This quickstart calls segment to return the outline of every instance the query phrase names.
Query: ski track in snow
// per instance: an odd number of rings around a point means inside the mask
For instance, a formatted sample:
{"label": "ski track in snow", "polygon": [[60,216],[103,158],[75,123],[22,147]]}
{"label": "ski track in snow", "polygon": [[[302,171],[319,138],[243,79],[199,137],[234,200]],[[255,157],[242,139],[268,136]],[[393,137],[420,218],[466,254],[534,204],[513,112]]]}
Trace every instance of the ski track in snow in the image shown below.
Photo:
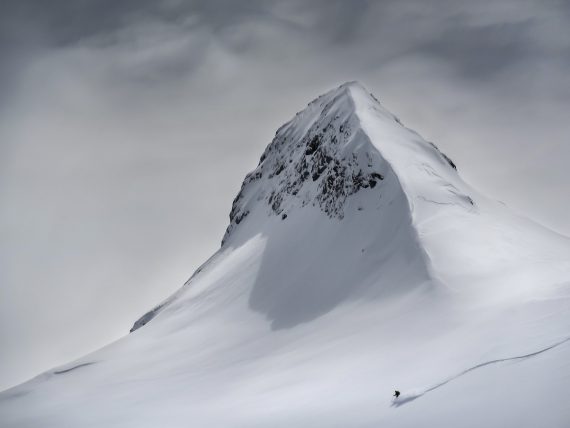
{"label": "ski track in snow", "polygon": [[399,407],[415,400],[434,390],[435,390],[468,373],[480,368],[490,365],[510,361],[520,360],[530,358],[536,356],[559,346],[570,341],[570,337],[565,339],[540,350],[524,355],[499,359],[492,360],[478,364],[459,373],[451,377],[446,380],[426,389],[422,392],[403,396],[393,400],[391,406],[394,407]]}

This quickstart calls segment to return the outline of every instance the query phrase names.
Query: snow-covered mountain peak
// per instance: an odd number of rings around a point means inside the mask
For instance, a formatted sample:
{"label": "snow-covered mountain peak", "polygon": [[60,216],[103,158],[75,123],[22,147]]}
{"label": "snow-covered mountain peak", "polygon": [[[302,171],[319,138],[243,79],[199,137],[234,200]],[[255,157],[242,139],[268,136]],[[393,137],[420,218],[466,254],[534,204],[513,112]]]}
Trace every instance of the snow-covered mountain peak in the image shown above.
{"label": "snow-covered mountain peak", "polygon": [[309,205],[317,207],[330,218],[344,219],[347,201],[355,194],[365,190],[371,198],[381,197],[386,186],[403,186],[410,204],[419,198],[448,203],[451,196],[461,195],[463,201],[473,206],[472,199],[464,194],[460,180],[455,171],[455,165],[432,144],[425,141],[416,133],[408,129],[358,82],[348,82],[310,102],[308,106],[278,130],[273,140],[265,150],[256,169],[247,175],[233,204],[224,243],[255,209],[263,209],[269,216],[278,216],[285,221],[292,211]]}
{"label": "snow-covered mountain peak", "polygon": [[[178,291],[138,320],[129,335],[100,350],[46,372],[25,383],[0,394],[0,426],[9,428],[36,427],[187,427],[189,423],[202,427],[353,427],[474,426],[504,427],[569,426],[570,408],[562,398],[570,387],[570,316],[570,241],[479,195],[461,180],[451,161],[413,131],[406,128],[358,83],[350,82],[318,98],[279,130],[255,170],[247,176],[233,207],[225,242]],[[395,388],[403,393],[397,398],[391,397]]]}

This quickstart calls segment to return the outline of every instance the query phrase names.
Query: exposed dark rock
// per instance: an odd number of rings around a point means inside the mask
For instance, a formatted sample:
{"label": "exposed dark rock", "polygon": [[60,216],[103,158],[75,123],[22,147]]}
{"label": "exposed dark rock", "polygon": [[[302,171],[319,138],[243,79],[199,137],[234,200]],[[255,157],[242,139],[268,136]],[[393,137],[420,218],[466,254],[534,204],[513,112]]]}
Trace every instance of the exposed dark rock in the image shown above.
{"label": "exposed dark rock", "polygon": [[240,214],[235,217],[235,222],[236,224],[240,224],[240,223],[249,213],[249,211],[242,211],[244,212],[240,212]]}
{"label": "exposed dark rock", "polygon": [[138,329],[146,324],[155,317],[158,312],[162,309],[163,305],[164,304],[160,304],[153,308],[153,309],[146,313],[135,322],[133,326],[130,330],[131,333]]}
{"label": "exposed dark rock", "polygon": [[85,362],[87,363],[82,363],[72,367],[65,369],[57,371],[52,372],[57,375],[64,374],[83,367],[95,364],[95,362]]}
{"label": "exposed dark rock", "polygon": [[310,204],[320,208],[328,217],[342,219],[346,200],[352,195],[364,189],[378,191],[379,183],[385,178],[380,172],[377,156],[365,150],[346,151],[346,147],[356,138],[362,138],[361,134],[354,133],[352,129],[359,129],[358,119],[352,115],[341,117],[337,114],[331,114],[334,104],[334,100],[322,106],[321,115],[301,137],[291,131],[295,126],[295,119],[281,128],[262,156],[258,167],[247,176],[239,194],[234,201],[230,215],[230,224],[227,228],[223,243],[237,225],[244,221],[251,208],[247,201],[265,201],[271,213],[284,219],[288,216],[282,212],[291,205],[300,207]]}
{"label": "exposed dark rock", "polygon": [[442,156],[453,169],[457,170],[457,168],[455,164],[449,157],[439,150],[439,149],[433,142],[429,142],[430,145],[436,149],[438,153]]}
{"label": "exposed dark rock", "polygon": [[320,135],[315,135],[307,145],[307,147],[305,151],[305,154],[310,156],[311,155],[316,151],[321,143],[321,135],[319,134]]}
{"label": "exposed dark rock", "polygon": [[443,153],[441,153],[444,158],[450,165],[453,169],[457,170],[457,168],[453,161],[446,155]]}

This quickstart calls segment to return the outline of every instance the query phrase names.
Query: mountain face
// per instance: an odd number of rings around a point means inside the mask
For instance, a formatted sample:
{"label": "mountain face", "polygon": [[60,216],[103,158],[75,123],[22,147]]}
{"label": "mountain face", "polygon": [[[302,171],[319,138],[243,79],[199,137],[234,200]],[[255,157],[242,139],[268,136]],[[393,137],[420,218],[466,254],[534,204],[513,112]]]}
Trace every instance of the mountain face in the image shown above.
{"label": "mountain face", "polygon": [[[230,215],[230,222],[223,243],[229,238],[233,231],[250,212],[262,204],[271,207],[271,214],[279,216],[284,220],[290,211],[295,211],[307,205],[317,207],[330,218],[344,219],[346,203],[351,196],[365,189],[374,190],[378,184],[376,197],[381,197],[384,189],[383,182],[385,176],[395,174],[389,161],[384,158],[381,151],[384,147],[373,145],[364,127],[361,117],[371,116],[372,121],[382,125],[383,131],[390,131],[406,140],[412,139],[411,147],[405,148],[401,141],[396,149],[404,155],[418,157],[416,153],[405,153],[407,149],[422,151],[421,156],[427,164],[434,163],[438,169],[442,167],[456,169],[454,163],[431,143],[426,142],[405,128],[397,118],[382,107],[377,100],[358,84],[351,82],[343,85],[336,90],[318,98],[292,120],[278,130],[274,139],[264,152],[256,169],[247,175],[240,192],[234,201]],[[365,115],[357,115],[357,108]],[[401,187],[399,183],[387,185]],[[472,206],[473,201],[464,195]],[[385,150],[394,150],[389,145]]]}
{"label": "mountain face", "polygon": [[[359,84],[351,81],[318,98],[279,129],[254,170],[247,176],[231,208],[230,221],[220,248],[178,292],[139,319],[128,336],[100,350],[0,394],[0,425],[8,427],[114,426],[127,427],[262,427],[493,426],[570,426],[570,411],[564,398],[570,385],[570,240],[510,212],[504,205],[485,198],[462,180],[453,161],[398,120]],[[390,397],[396,388],[403,393],[397,400]]]}

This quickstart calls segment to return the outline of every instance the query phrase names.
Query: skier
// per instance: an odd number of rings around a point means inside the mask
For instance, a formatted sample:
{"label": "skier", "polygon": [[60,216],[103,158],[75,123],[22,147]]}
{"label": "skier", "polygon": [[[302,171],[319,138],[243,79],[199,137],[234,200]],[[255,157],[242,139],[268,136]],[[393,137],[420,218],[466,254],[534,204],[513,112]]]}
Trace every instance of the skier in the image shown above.
{"label": "skier", "polygon": [[393,396],[396,398],[398,398],[400,395],[400,391],[396,390],[395,391]]}

